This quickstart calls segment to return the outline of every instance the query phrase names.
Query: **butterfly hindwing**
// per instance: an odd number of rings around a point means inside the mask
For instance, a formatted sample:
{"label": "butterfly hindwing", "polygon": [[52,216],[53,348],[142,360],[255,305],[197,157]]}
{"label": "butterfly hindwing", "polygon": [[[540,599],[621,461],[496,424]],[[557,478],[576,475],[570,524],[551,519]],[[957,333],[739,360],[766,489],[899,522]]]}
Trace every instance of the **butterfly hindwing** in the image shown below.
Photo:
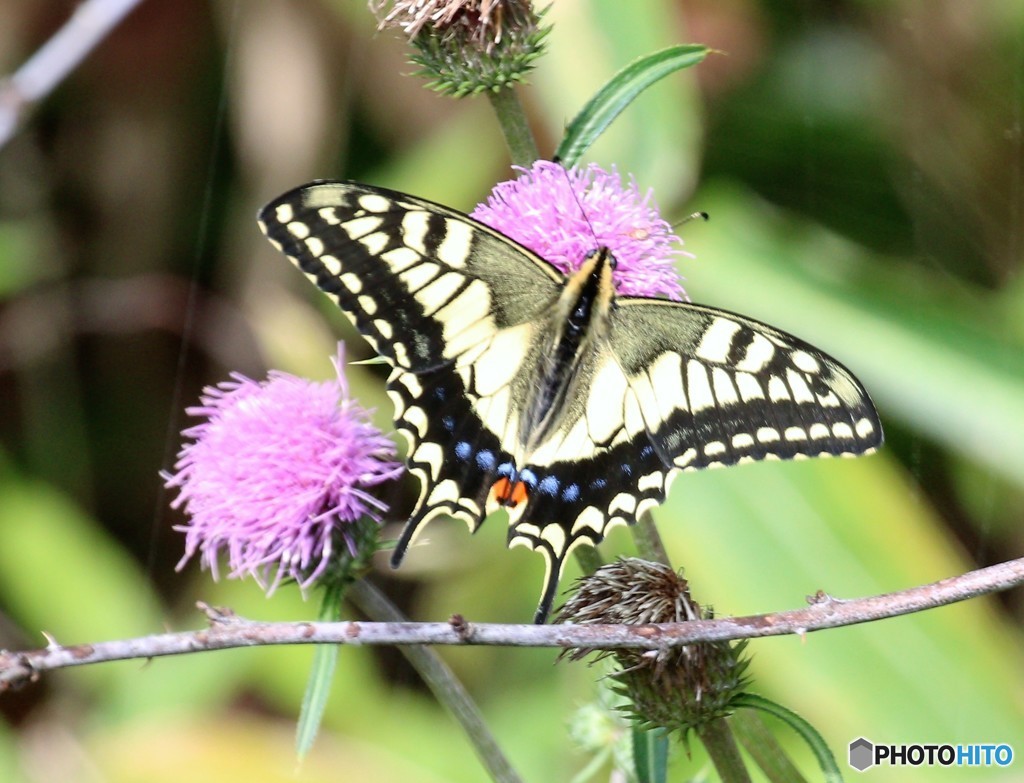
{"label": "butterfly hindwing", "polygon": [[496,436],[485,427],[474,411],[460,375],[442,368],[417,375],[395,368],[388,382],[388,392],[395,406],[395,424],[409,442],[408,469],[420,480],[420,497],[412,517],[407,523],[392,557],[393,565],[400,563],[408,547],[425,524],[438,515],[447,514],[463,520],[475,531],[488,513],[488,497],[500,466],[509,462],[509,456]]}
{"label": "butterfly hindwing", "polygon": [[582,544],[595,546],[602,541],[610,528],[618,524],[633,524],[639,515],[661,503],[665,496],[664,474],[667,469],[643,433],[627,438],[624,432],[615,443],[596,444],[577,451],[575,458],[568,456],[575,449],[566,449],[547,464],[535,464],[530,468],[532,486],[528,503],[512,512],[509,533],[509,545],[524,545],[541,553],[545,557],[547,572],[537,618],[543,618],[550,608],[565,559],[575,546]]}

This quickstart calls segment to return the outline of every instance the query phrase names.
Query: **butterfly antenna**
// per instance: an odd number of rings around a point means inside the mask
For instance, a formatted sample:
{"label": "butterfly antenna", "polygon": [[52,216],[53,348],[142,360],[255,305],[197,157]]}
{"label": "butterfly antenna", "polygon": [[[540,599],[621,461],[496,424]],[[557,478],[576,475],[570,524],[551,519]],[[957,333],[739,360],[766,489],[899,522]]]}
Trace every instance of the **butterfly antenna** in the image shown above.
{"label": "butterfly antenna", "polygon": [[599,243],[592,223],[575,191],[572,186],[572,182],[567,168],[562,164],[560,159],[556,156],[552,161],[559,164],[569,187],[569,191],[579,210],[580,214],[587,225],[592,237],[595,251]]}
{"label": "butterfly antenna", "polygon": [[685,224],[695,220],[700,220],[704,222],[708,222],[710,217],[707,212],[701,211],[696,211],[672,224],[673,229],[678,228]]}

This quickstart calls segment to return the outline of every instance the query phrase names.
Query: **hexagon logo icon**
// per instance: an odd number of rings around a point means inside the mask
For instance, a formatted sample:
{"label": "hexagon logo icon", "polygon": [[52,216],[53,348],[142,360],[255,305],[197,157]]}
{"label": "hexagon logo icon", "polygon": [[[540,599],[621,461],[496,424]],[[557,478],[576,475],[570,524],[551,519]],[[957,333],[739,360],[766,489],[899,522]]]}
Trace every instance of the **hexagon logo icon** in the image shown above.
{"label": "hexagon logo icon", "polygon": [[862,772],[873,766],[873,744],[865,738],[861,737],[849,743],[848,753],[850,766],[858,771]]}

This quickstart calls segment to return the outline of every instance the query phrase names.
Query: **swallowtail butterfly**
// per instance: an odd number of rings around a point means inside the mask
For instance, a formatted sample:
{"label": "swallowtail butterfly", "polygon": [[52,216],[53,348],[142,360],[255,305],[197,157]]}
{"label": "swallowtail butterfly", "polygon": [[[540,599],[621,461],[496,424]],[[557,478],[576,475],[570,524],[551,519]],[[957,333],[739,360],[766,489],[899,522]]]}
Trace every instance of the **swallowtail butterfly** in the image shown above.
{"label": "swallowtail butterfly", "polygon": [[268,204],[258,215],[262,230],[320,289],[332,296],[373,348],[392,366],[386,389],[395,406],[395,425],[409,442],[408,467],[421,483],[419,500],[398,541],[391,563],[397,566],[422,526],[439,515],[457,516],[475,530],[492,511],[505,507],[510,517],[509,545],[526,545],[546,557],[547,573],[536,621],[543,622],[551,606],[565,557],[578,543],[598,544],[612,525],[630,522],[662,502],[677,473],[756,460],[867,453],[882,443],[882,432],[876,411],[861,384],[840,363],[797,338],[746,317],[707,306],[616,295],[611,281],[615,260],[606,248],[598,248],[568,277],[514,241],[463,214],[411,195],[356,183],[323,181],[296,188]]}

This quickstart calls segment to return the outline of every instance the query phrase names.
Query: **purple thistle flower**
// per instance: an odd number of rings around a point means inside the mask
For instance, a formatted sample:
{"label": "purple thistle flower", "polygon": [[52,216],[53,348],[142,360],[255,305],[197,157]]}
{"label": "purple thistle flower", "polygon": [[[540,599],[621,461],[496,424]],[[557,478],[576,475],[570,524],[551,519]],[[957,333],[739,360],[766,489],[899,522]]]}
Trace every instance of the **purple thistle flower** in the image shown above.
{"label": "purple thistle flower", "polygon": [[477,205],[471,216],[529,248],[567,274],[579,267],[587,254],[599,246],[609,247],[618,262],[614,277],[617,293],[627,296],[661,296],[676,300],[686,299],[674,261],[675,255],[693,256],[673,246],[683,244],[659,213],[650,190],[642,196],[633,177],[625,187],[617,171],[606,172],[594,163],[584,169],[566,169],[557,162],[536,161],[530,169],[516,167],[521,173],[518,179],[498,183],[484,204]]}
{"label": "purple thistle flower", "polygon": [[162,474],[167,487],[180,489],[172,507],[183,506],[191,520],[177,529],[186,534],[185,552],[178,569],[197,553],[216,580],[219,576],[218,558],[226,552],[231,578],[252,575],[269,594],[286,578],[294,579],[304,590],[330,565],[336,540],[342,539],[353,557],[357,556],[352,524],[366,516],[378,521],[388,507],[365,490],[399,475],[404,467],[394,460],[396,446],[368,421],[368,413],[349,397],[342,370],[343,352],[339,345],[335,381],[314,382],[273,370],[262,383],[234,373],[231,380],[205,389],[199,406],[186,409],[190,415],[205,417],[205,421],[182,432],[193,441],[182,446],[173,474]]}

